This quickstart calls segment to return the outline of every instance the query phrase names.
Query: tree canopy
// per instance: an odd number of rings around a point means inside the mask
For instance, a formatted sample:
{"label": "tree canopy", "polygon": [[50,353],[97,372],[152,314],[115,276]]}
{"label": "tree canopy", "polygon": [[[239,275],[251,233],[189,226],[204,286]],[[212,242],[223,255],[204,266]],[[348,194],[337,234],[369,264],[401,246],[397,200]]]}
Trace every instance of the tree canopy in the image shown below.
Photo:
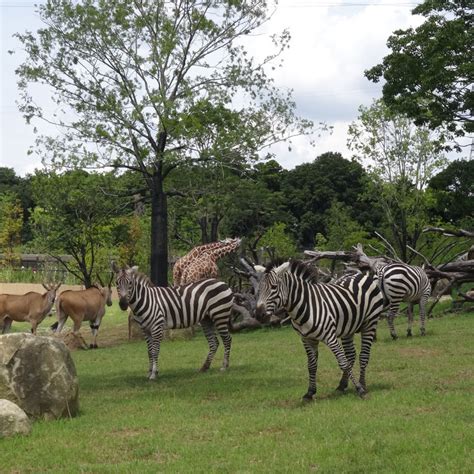
{"label": "tree canopy", "polygon": [[[111,3],[100,0],[49,0],[38,9],[45,26],[37,32],[17,35],[27,52],[27,59],[17,70],[22,98],[21,107],[27,119],[42,118],[58,126],[63,131],[59,137],[39,136],[39,147],[46,161],[57,166],[103,166],[134,171],[141,175],[151,200],[151,279],[161,285],[167,284],[168,245],[168,198],[171,194],[165,188],[165,181],[171,172],[183,163],[217,160],[227,165],[257,158],[265,146],[312,130],[312,123],[296,117],[291,93],[277,89],[266,72],[266,65],[275,60],[288,45],[289,34],[285,31],[273,37],[274,52],[258,62],[246,52],[245,39],[268,19],[267,2],[240,0],[200,1],[115,0]],[[56,106],[53,114],[32,99],[31,83],[45,84],[51,92],[51,100]]]}
{"label": "tree canopy", "polygon": [[349,147],[355,152],[358,159],[368,168],[372,179],[368,182],[368,191],[382,204],[386,223],[399,254],[403,261],[407,261],[410,254],[407,245],[415,248],[427,219],[427,196],[424,191],[431,177],[446,165],[446,159],[436,145],[436,137],[432,137],[428,128],[414,126],[411,120],[404,115],[394,113],[380,100],[375,102],[369,107],[361,106],[358,120],[349,126]]}
{"label": "tree canopy", "polygon": [[474,107],[474,92],[472,88],[474,73],[472,49],[473,39],[473,17],[472,2],[466,0],[426,0],[413,10],[413,13],[422,15],[427,19],[417,29],[397,30],[389,38],[387,44],[391,52],[378,64],[365,72],[366,77],[376,83],[383,77],[385,81],[383,88],[383,101],[396,112],[405,114],[414,119],[417,125],[427,125],[432,129],[443,129],[446,136],[454,140],[458,137],[471,134],[474,130],[472,111]]}

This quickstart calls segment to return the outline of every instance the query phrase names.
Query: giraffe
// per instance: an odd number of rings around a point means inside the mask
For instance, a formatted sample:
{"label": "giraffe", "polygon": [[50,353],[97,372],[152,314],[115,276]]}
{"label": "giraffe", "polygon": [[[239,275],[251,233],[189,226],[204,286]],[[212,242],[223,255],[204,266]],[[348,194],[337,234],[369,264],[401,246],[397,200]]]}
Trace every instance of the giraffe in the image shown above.
{"label": "giraffe", "polygon": [[175,286],[179,285],[181,281],[181,277],[184,270],[190,263],[202,254],[209,250],[222,246],[228,239],[225,241],[221,241],[209,243],[194,247],[192,250],[185,255],[177,259],[173,267],[173,281]]}
{"label": "giraffe", "polygon": [[217,260],[237,249],[241,243],[241,239],[236,238],[203,245],[195,248],[186,255],[177,261],[173,270],[174,286],[182,285],[200,280],[206,278],[217,278],[218,274]]}

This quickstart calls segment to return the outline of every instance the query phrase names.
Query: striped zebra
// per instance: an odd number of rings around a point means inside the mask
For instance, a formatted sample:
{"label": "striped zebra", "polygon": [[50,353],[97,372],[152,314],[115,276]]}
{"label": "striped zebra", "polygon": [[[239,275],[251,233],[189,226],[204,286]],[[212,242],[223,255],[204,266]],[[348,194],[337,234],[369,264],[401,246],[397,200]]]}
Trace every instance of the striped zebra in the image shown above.
{"label": "striped zebra", "polygon": [[[289,313],[293,327],[300,335],[307,355],[308,362],[309,384],[308,390],[302,399],[311,401],[316,393],[316,378],[318,355],[318,345],[320,341],[324,342],[334,354],[343,373],[337,390],[343,391],[347,388],[349,379],[353,382],[359,395],[363,396],[366,392],[365,372],[369,360],[371,347],[380,313],[383,309],[383,296],[379,288],[377,278],[369,275],[359,274],[338,284],[322,284],[316,283],[313,272],[303,262],[290,260],[275,268],[268,268],[259,283],[256,318],[263,322],[278,309],[285,308]],[[358,383],[352,373],[356,355],[353,339],[356,332],[361,332],[361,349],[359,357],[360,367],[360,377]],[[338,340],[339,336],[342,342],[342,350]]]}
{"label": "striped zebra", "polygon": [[431,286],[430,281],[424,270],[420,267],[399,263],[393,263],[380,266],[375,269],[379,279],[382,291],[387,301],[388,309],[387,319],[391,335],[394,340],[398,338],[394,326],[394,318],[399,308],[401,302],[408,302],[407,312],[408,316],[408,322],[407,337],[412,336],[413,313],[413,308],[414,304],[419,303],[420,324],[420,332],[423,337],[425,334],[425,318],[427,301],[431,294]]}
{"label": "striped zebra", "polygon": [[225,283],[214,279],[208,279],[178,287],[155,287],[147,276],[139,272],[137,267],[119,269],[114,263],[113,267],[116,277],[116,285],[119,297],[119,305],[122,310],[131,309],[135,320],[140,326],[146,338],[149,360],[149,371],[148,376],[150,380],[155,379],[158,373],[158,361],[160,346],[165,328],[187,328],[200,322],[209,345],[209,352],[200,370],[204,372],[209,368],[219,345],[215,330],[219,333],[224,345],[224,353],[223,370],[228,367],[232,340],[229,330],[231,310],[233,303],[233,293]]}

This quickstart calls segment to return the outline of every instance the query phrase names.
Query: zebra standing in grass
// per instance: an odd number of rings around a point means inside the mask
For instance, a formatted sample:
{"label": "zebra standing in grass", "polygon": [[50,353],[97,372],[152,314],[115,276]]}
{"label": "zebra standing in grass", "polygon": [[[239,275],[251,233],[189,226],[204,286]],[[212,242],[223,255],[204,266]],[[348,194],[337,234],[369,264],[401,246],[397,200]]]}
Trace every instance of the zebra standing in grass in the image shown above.
{"label": "zebra standing in grass", "polygon": [[113,268],[116,275],[116,284],[119,297],[120,309],[125,310],[130,307],[134,318],[142,328],[147,342],[149,361],[149,379],[155,379],[158,373],[158,357],[165,327],[172,328],[183,328],[190,327],[200,322],[209,345],[209,352],[200,370],[205,371],[209,369],[219,344],[215,331],[219,333],[224,345],[224,359],[222,369],[228,368],[231,345],[231,337],[229,333],[231,310],[233,303],[233,293],[225,283],[214,279],[208,279],[178,287],[155,287],[147,276],[137,271],[137,267],[119,269],[114,263]]}
{"label": "zebra standing in grass", "polygon": [[376,272],[379,278],[382,291],[383,292],[389,306],[387,317],[391,335],[394,340],[398,338],[394,326],[394,318],[399,308],[401,302],[408,302],[407,312],[408,314],[408,322],[407,337],[412,336],[413,311],[414,304],[419,303],[420,325],[420,332],[423,337],[425,334],[425,319],[426,305],[431,293],[431,286],[430,281],[424,270],[420,267],[399,263],[392,263],[376,267]]}
{"label": "zebra standing in grass", "polygon": [[[309,385],[308,390],[302,399],[311,401],[316,393],[316,378],[318,355],[318,345],[320,341],[324,342],[334,354],[343,374],[337,389],[343,391],[347,388],[349,377],[354,384],[359,395],[363,396],[366,392],[365,372],[369,360],[371,347],[380,313],[383,309],[383,296],[379,288],[377,277],[361,274],[345,280],[340,284],[318,284],[313,273],[304,263],[297,261],[289,261],[276,268],[268,268],[260,281],[257,302],[257,318],[261,321],[265,320],[278,309],[285,308],[289,313],[293,327],[300,335],[308,358]],[[352,371],[356,356],[353,339],[356,332],[361,332],[360,371],[359,383],[355,380]],[[338,341],[339,336],[342,341],[343,351]]]}

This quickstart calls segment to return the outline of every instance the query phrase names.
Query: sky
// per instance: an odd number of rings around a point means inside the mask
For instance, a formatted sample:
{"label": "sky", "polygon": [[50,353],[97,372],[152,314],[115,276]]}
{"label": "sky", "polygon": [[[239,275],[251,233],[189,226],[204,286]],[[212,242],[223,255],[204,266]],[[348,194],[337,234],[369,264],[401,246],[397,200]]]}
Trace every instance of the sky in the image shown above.
{"label": "sky", "polygon": [[[290,169],[299,164],[312,161],[320,154],[328,151],[339,152],[348,159],[352,155],[347,148],[347,130],[350,123],[357,119],[359,105],[368,106],[381,95],[381,84],[375,84],[364,78],[364,70],[379,63],[388,52],[386,42],[392,31],[418,26],[423,19],[410,13],[418,2],[395,0],[280,0],[278,7],[271,19],[251,42],[250,46],[257,55],[263,54],[270,43],[269,35],[287,28],[292,36],[290,47],[285,53],[283,67],[277,69],[273,75],[278,86],[292,89],[299,116],[312,120],[316,123],[323,122],[334,128],[332,133],[325,133],[316,139],[314,147],[310,146],[308,137],[300,137],[292,140],[292,151],[288,152],[288,142],[272,147],[276,160],[285,168]],[[27,125],[17,107],[18,94],[15,71],[24,57],[18,42],[12,35],[16,32],[35,31],[42,26],[34,5],[45,0],[0,0],[1,30],[1,122],[0,165],[14,168],[17,174],[22,176],[42,167],[39,157],[26,151],[34,145],[33,126]],[[43,132],[42,125],[38,122],[36,126]]]}

